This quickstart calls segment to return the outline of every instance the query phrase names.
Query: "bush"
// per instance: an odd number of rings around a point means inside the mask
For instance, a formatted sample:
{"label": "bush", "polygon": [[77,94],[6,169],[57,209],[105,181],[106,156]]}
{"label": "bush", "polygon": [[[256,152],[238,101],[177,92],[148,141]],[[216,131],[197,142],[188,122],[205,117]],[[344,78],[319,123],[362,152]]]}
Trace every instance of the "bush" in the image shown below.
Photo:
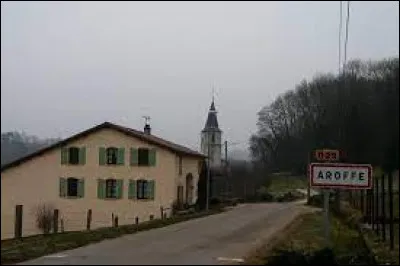
{"label": "bush", "polygon": [[51,229],[53,228],[54,210],[55,208],[50,204],[44,204],[46,203],[39,205],[36,210],[36,224],[39,229],[44,233],[42,234],[46,234],[50,233]]}

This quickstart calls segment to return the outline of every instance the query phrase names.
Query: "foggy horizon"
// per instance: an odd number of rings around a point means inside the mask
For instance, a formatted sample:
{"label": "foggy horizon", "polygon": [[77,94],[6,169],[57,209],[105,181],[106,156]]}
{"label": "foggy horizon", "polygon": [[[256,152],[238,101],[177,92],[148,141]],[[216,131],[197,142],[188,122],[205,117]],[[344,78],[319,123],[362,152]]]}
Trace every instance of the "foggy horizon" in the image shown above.
{"label": "foggy horizon", "polygon": [[[247,144],[251,134],[256,132],[257,112],[280,94],[292,89],[304,79],[308,80],[319,73],[338,73],[338,42],[339,2],[114,2],[7,2],[1,1],[1,132],[20,131],[43,138],[65,138],[107,121],[143,131],[144,115],[149,115],[153,134],[196,150],[200,149],[200,133],[205,124],[212,97],[212,86],[216,89],[215,102],[220,127],[223,132],[223,142],[240,143],[229,150],[247,150]],[[399,56],[399,2],[370,2],[351,2],[351,14],[349,26],[348,59],[375,60]]]}

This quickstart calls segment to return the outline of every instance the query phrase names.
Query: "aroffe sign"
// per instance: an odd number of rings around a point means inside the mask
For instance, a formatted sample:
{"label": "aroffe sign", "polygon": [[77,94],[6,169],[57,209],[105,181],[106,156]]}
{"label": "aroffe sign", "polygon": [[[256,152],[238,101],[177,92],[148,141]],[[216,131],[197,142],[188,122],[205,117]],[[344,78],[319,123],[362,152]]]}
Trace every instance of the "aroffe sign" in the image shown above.
{"label": "aroffe sign", "polygon": [[370,189],[372,186],[372,166],[367,164],[355,164],[333,163],[312,163],[309,165],[310,181],[311,187],[318,188],[353,189]]}

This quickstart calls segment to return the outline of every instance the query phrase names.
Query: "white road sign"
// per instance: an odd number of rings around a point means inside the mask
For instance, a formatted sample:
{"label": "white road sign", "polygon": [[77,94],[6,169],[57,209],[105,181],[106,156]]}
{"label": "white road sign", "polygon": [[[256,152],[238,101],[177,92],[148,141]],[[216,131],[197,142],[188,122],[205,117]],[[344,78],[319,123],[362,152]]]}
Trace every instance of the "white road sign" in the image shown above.
{"label": "white road sign", "polygon": [[361,164],[354,164],[332,163],[312,163],[308,166],[310,167],[309,172],[310,183],[311,187],[328,188],[353,189],[367,189],[372,187],[372,169],[371,165]]}

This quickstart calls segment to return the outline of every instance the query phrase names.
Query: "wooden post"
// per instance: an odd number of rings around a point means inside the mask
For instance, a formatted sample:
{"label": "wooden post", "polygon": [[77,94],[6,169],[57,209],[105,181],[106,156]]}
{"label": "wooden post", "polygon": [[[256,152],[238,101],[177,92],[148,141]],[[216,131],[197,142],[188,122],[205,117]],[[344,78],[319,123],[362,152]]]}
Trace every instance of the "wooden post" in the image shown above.
{"label": "wooden post", "polygon": [[90,209],[88,209],[87,214],[87,230],[90,230],[91,228],[92,214],[92,210]]}
{"label": "wooden post", "polygon": [[14,234],[15,238],[21,238],[22,236],[22,229],[23,205],[16,205],[15,218],[15,223]]}
{"label": "wooden post", "polygon": [[374,195],[375,197],[375,185],[376,185],[374,181],[376,180],[373,180],[373,186],[371,190],[371,218],[372,228],[374,231],[375,227],[375,199]]}
{"label": "wooden post", "polygon": [[390,223],[389,227],[390,241],[390,249],[393,250],[394,250],[394,216],[393,197],[393,176],[391,170],[389,173],[388,180],[389,198],[389,211]]}
{"label": "wooden post", "polygon": [[60,227],[62,234],[64,231],[64,221],[62,218],[60,221]]}
{"label": "wooden post", "polygon": [[59,215],[59,211],[58,209],[54,209],[53,222],[53,231],[54,233],[58,233],[58,227]]}
{"label": "wooden post", "polygon": [[366,214],[364,206],[365,205],[364,202],[365,204],[364,199],[364,190],[361,190],[360,193],[360,207],[363,217],[365,217],[365,212]]}
{"label": "wooden post", "polygon": [[116,214],[114,221],[114,227],[118,227],[118,217]]}
{"label": "wooden post", "polygon": [[380,179],[376,178],[375,187],[375,195],[376,193],[375,200],[375,204],[374,202],[375,208],[375,229],[376,235],[380,236],[379,235],[379,214],[380,216],[379,209],[379,180]]}
{"label": "wooden post", "polygon": [[385,181],[385,175],[383,174],[381,178],[381,216],[381,223],[382,237],[384,242],[386,239],[386,219],[385,202],[385,184],[384,179]]}

